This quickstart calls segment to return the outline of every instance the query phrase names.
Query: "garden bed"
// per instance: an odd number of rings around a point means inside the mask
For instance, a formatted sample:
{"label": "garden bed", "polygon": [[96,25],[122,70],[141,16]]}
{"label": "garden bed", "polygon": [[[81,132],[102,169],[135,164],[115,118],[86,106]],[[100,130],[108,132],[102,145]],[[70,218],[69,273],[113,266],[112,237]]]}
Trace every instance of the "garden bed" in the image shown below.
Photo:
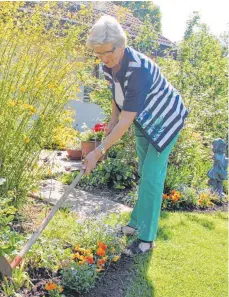
{"label": "garden bed", "polygon": [[[66,290],[61,293],[68,297],[102,297],[104,296],[121,297],[125,296],[125,292],[131,280],[134,276],[135,272],[133,268],[134,259],[128,257],[124,255],[122,255],[117,263],[112,263],[107,270],[101,273],[100,277],[97,281],[96,286],[87,293],[83,294],[77,293],[73,291]],[[49,296],[45,286],[48,282],[60,282],[60,273],[53,273],[49,270],[43,268],[35,269],[27,270],[31,278],[33,285],[33,289],[24,289],[18,292],[18,296],[25,297],[38,297]],[[5,296],[3,295],[0,294],[0,296]]]}

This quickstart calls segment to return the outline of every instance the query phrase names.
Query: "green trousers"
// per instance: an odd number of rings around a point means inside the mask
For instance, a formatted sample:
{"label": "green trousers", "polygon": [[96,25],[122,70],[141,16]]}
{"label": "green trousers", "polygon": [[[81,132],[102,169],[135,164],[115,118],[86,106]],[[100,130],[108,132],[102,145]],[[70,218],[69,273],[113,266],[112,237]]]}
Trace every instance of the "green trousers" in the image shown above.
{"label": "green trousers", "polygon": [[151,241],[156,239],[161,207],[164,184],[166,176],[169,155],[178,137],[177,135],[166,148],[160,153],[158,153],[151,143],[146,139],[135,125],[136,145],[138,158],[139,174],[140,177],[138,191],[138,199],[132,212],[130,221],[128,225],[137,229],[138,231],[138,238],[145,241]]}

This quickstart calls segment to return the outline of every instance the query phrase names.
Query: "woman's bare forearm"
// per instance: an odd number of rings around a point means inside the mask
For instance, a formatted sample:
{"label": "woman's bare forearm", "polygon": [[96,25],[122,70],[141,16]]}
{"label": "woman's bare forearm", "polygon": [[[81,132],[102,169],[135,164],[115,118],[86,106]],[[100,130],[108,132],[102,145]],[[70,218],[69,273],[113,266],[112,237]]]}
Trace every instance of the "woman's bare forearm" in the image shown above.
{"label": "woman's bare forearm", "polygon": [[118,122],[119,114],[120,116],[120,111],[117,106],[115,102],[114,101],[113,99],[112,101],[112,110],[110,122],[116,123]]}
{"label": "woman's bare forearm", "polygon": [[[122,111],[120,117],[120,119],[109,135],[106,137],[102,143],[103,147],[104,145],[105,150],[107,150],[120,139],[123,135],[128,129],[134,120],[136,116],[137,113],[136,112],[132,112]],[[99,157],[101,154],[101,152],[99,148],[97,149],[96,150],[96,155]]]}

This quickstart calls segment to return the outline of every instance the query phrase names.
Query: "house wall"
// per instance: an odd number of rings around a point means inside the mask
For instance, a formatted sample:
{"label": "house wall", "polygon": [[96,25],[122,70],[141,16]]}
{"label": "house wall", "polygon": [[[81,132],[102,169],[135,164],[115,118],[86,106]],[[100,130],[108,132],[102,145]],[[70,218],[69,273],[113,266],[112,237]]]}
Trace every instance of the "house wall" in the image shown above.
{"label": "house wall", "polygon": [[79,131],[83,131],[82,127],[84,123],[89,127],[92,128],[96,123],[104,121],[106,117],[104,113],[104,110],[99,106],[93,103],[89,102],[85,102],[73,100],[70,100],[66,107],[66,108],[70,106],[72,108],[75,110],[75,118],[73,123],[73,127],[77,130]]}

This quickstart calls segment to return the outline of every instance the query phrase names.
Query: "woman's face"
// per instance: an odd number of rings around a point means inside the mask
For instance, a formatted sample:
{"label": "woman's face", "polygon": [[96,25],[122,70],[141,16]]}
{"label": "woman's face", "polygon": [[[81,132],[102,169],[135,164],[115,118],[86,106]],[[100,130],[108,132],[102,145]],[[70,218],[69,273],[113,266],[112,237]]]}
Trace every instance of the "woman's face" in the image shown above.
{"label": "woman's face", "polygon": [[94,49],[93,47],[95,56],[97,56],[108,68],[112,68],[120,62],[123,56],[124,50],[125,49],[124,47],[118,48],[114,48],[116,47],[112,44],[114,43],[107,43],[100,46],[95,46]]}

